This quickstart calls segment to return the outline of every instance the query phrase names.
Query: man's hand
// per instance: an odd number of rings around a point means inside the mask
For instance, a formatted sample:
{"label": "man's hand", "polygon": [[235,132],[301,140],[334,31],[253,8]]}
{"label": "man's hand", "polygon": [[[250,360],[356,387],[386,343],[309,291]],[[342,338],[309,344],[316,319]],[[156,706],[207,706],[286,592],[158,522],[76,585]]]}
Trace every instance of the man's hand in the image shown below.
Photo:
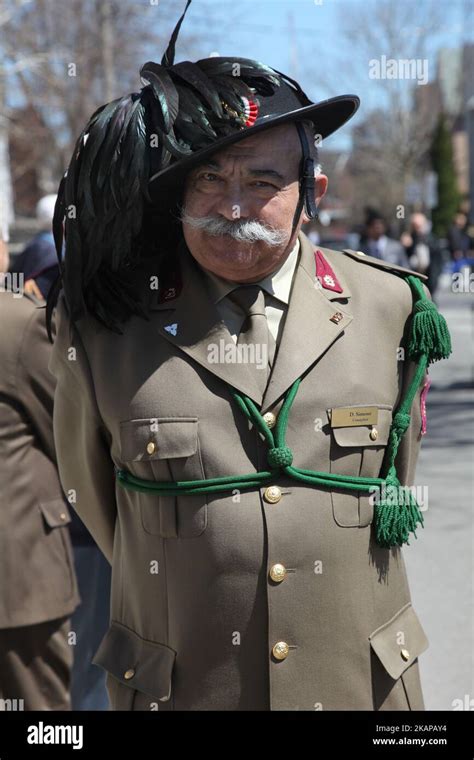
{"label": "man's hand", "polygon": [[24,289],[25,293],[34,295],[40,300],[45,300],[42,293],[34,279],[28,279],[24,285]]}

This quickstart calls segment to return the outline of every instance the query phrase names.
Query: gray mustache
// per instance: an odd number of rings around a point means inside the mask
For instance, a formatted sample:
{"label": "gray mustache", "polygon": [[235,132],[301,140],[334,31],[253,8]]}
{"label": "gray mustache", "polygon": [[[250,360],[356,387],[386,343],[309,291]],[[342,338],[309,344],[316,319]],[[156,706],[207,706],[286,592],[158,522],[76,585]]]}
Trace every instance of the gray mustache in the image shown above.
{"label": "gray mustache", "polygon": [[208,216],[196,217],[189,214],[183,209],[180,214],[180,218],[182,222],[196,229],[200,229],[212,236],[216,236],[228,235],[237,241],[251,243],[262,242],[269,246],[277,247],[281,245],[289,240],[289,234],[284,230],[275,228],[269,225],[264,224],[257,220],[238,220],[232,222],[223,218]]}

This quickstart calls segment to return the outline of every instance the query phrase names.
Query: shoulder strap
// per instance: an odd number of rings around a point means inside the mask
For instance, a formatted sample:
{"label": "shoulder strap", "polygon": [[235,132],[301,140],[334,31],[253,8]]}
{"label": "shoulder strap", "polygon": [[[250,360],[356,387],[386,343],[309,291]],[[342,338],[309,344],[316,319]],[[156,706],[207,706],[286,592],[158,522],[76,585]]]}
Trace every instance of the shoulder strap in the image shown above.
{"label": "shoulder strap", "polygon": [[427,276],[405,267],[399,266],[368,255],[360,251],[356,251],[351,249],[345,249],[341,252],[348,255],[352,258],[366,264],[374,266],[403,275],[412,275],[424,280],[428,280]]}

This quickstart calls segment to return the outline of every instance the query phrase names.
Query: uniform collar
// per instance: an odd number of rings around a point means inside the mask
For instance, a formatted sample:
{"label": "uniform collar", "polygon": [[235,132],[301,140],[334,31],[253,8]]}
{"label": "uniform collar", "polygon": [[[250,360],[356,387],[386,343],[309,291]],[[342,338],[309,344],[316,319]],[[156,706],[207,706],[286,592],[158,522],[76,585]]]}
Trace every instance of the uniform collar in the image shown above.
{"label": "uniform collar", "polygon": [[[352,295],[346,279],[338,262],[345,255],[320,246],[315,247],[304,233],[300,230],[295,246],[281,267],[277,270],[261,280],[258,284],[281,301],[289,305],[291,289],[297,272],[301,268],[305,274],[329,301],[348,300]],[[231,291],[235,288],[236,284],[210,273],[199,265],[190,252],[183,238],[178,245],[174,257],[170,259],[171,268],[159,276],[154,274],[156,263],[152,261],[150,270],[152,278],[161,282],[158,289],[149,288],[148,308],[152,310],[175,309],[180,300],[188,296],[181,291],[195,288],[199,279],[213,307]],[[325,275],[328,271],[337,282],[338,287],[336,291],[325,282]],[[324,270],[318,271],[318,257],[322,255]]]}
{"label": "uniform collar", "polygon": [[[282,302],[288,305],[293,277],[298,261],[298,253],[301,246],[298,237],[292,250],[283,263],[277,270],[253,284],[259,285],[263,289]],[[220,301],[240,284],[218,276],[201,267],[209,293],[214,304],[216,304]]]}
{"label": "uniform collar", "polygon": [[[338,286],[338,293],[330,289],[327,282],[320,283],[316,271],[316,250],[301,230],[299,236],[300,248],[299,259],[291,287],[291,293],[279,350],[276,356],[271,377],[264,394],[258,387],[253,374],[245,363],[209,362],[209,345],[231,344],[232,338],[216,307],[210,298],[203,271],[182,241],[177,250],[179,266],[174,268],[179,274],[168,272],[157,290],[150,288],[150,309],[155,311],[153,322],[158,334],[210,372],[260,405],[264,414],[304,372],[343,334],[353,318],[346,305],[349,294],[347,286],[340,277],[339,258],[345,255],[329,250],[324,272],[330,267]],[[322,248],[323,255],[326,259],[326,251]]]}

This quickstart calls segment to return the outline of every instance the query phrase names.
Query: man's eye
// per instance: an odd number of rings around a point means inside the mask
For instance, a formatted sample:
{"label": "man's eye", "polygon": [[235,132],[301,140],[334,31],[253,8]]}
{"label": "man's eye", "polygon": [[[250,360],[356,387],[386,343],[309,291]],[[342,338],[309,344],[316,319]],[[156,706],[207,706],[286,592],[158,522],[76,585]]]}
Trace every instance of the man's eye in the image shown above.
{"label": "man's eye", "polygon": [[212,181],[215,179],[217,179],[217,175],[211,172],[206,172],[200,175],[199,175],[198,179],[203,179],[207,181]]}
{"label": "man's eye", "polygon": [[278,189],[276,186],[271,183],[264,181],[255,181],[253,184],[257,186],[261,186],[268,187],[276,189]]}

